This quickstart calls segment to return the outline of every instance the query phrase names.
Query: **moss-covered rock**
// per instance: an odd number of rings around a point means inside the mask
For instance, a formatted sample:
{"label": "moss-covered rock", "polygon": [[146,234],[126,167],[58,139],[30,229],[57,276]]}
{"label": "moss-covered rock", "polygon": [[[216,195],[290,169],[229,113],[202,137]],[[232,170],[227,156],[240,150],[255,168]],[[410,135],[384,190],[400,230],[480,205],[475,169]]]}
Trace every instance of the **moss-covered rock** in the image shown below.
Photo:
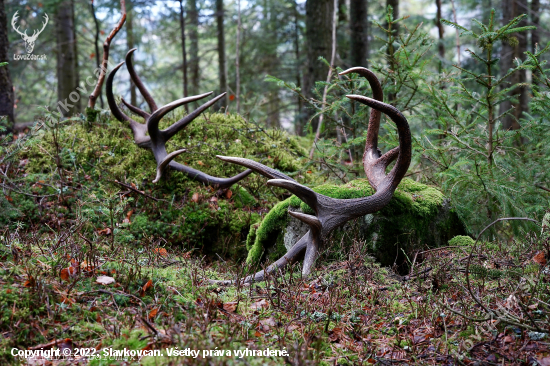
{"label": "moss-covered rock", "polygon": [[[465,232],[464,225],[452,209],[449,202],[438,189],[405,178],[399,186],[389,204],[380,211],[355,220],[359,228],[357,235],[369,242],[372,254],[384,265],[404,262],[404,255],[423,248],[445,245],[450,238]],[[249,249],[247,261],[251,263],[260,260],[264,254],[273,259],[296,243],[308,229],[307,225],[287,214],[289,208],[308,213],[314,212],[295,195],[276,205],[265,217],[255,230],[256,234],[246,242]],[[312,188],[317,192],[335,198],[350,199],[372,195],[374,191],[366,179],[358,179],[341,186],[327,184]],[[342,229],[335,230],[334,236],[341,237],[345,232],[349,232],[351,224],[345,224]]]}
{"label": "moss-covered rock", "polygon": [[[157,168],[152,152],[135,145],[130,129],[125,124],[115,120],[93,123],[83,120],[62,123],[53,129],[44,130],[32,139],[18,158],[26,163],[23,171],[25,178],[20,188],[41,195],[52,195],[50,199],[40,200],[22,195],[13,195],[12,209],[10,214],[0,215],[0,219],[29,221],[54,219],[62,222],[76,219],[76,215],[83,215],[89,230],[104,228],[108,223],[107,216],[109,197],[115,205],[117,226],[115,233],[118,240],[139,244],[143,240],[161,237],[173,243],[197,249],[206,254],[218,254],[236,258],[246,255],[245,239],[252,224],[260,221],[262,211],[266,212],[287,192],[282,189],[271,189],[266,186],[264,177],[252,174],[232,187],[229,192],[202,185],[179,172],[169,171],[158,184],[151,184]],[[248,122],[239,116],[222,114],[203,114],[170,140],[167,146],[168,152],[186,147],[187,151],[175,160],[216,177],[229,177],[244,171],[243,167],[216,159],[216,155],[238,156],[253,159],[271,167],[291,174],[301,169],[303,157],[307,155],[297,139],[280,130],[269,130]],[[160,125],[162,129],[183,116],[176,114],[165,118]],[[136,194],[117,184],[115,180],[143,191],[145,195]],[[296,179],[312,179],[305,173]],[[64,202],[56,197],[60,192],[64,193]],[[129,223],[122,223],[130,210]],[[117,193],[128,192],[120,198]],[[8,203],[0,199],[0,206]]]}

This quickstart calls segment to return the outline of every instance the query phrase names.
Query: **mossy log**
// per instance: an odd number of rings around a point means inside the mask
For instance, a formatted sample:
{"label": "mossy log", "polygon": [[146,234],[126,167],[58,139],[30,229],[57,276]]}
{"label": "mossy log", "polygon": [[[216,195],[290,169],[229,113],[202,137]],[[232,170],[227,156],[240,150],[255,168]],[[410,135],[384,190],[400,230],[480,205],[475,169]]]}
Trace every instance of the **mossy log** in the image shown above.
{"label": "mossy log", "polygon": [[[419,183],[409,179],[403,179],[389,204],[379,212],[365,216],[345,225],[333,233],[333,240],[341,240],[344,233],[350,234],[352,227],[356,228],[354,235],[347,235],[347,240],[356,235],[359,239],[367,240],[370,251],[382,265],[400,264],[405,262],[405,255],[409,255],[418,250],[445,245],[453,236],[465,234],[465,226],[454,211],[448,199],[436,188]],[[293,196],[279,203],[265,216],[261,223],[253,225],[247,239],[248,256],[247,263],[254,263],[266,257],[270,259],[281,257],[308,230],[307,226],[287,213],[289,208],[307,213],[312,213],[311,209],[297,197]],[[312,188],[317,192],[335,198],[358,198],[373,195],[373,190],[366,179],[358,179],[341,186],[327,184]]]}

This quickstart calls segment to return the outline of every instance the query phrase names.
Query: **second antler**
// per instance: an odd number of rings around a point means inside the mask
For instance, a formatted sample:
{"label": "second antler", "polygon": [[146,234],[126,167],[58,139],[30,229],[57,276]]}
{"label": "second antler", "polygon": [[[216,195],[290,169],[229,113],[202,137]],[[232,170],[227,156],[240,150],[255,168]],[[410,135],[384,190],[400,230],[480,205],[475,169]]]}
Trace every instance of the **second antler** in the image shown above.
{"label": "second antler", "polygon": [[154,184],[161,178],[164,169],[169,166],[173,169],[187,174],[190,178],[207,185],[211,185],[220,188],[227,188],[249,175],[253,171],[249,169],[239,174],[229,178],[220,178],[211,176],[203,172],[173,161],[176,156],[187,150],[183,149],[168,154],[166,150],[166,144],[170,138],[185,127],[204,111],[215,103],[225,95],[224,93],[212,99],[164,130],[159,130],[159,122],[167,113],[185,104],[202,99],[212,94],[212,92],[180,99],[160,107],[156,103],[136,73],[132,61],[132,54],[136,49],[134,48],[127,53],[126,60],[127,69],[133,82],[140,91],[151,111],[150,113],[128,103],[123,98],[122,101],[129,110],[145,119],[144,124],[138,122],[127,115],[118,107],[113,94],[113,80],[117,72],[125,62],[117,64],[107,78],[106,87],[106,94],[109,106],[114,117],[120,121],[129,123],[133,133],[135,143],[142,148],[147,148],[152,151],[157,163],[157,172]]}
{"label": "second antler", "polygon": [[[363,159],[364,168],[368,181],[376,191],[372,196],[356,199],[335,199],[315,192],[283,174],[261,164],[248,159],[218,156],[220,159],[247,167],[269,178],[268,185],[285,188],[297,196],[315,211],[315,216],[289,210],[289,214],[307,224],[311,228],[288,252],[265,270],[249,276],[242,280],[244,283],[264,280],[266,273],[271,273],[277,271],[285,266],[298,260],[301,255],[305,253],[302,275],[306,276],[310,274],[317,258],[331,231],[348,221],[380,210],[389,203],[395,190],[405,175],[411,161],[411,136],[408,122],[401,112],[391,105],[382,102],[383,96],[379,79],[369,70],[360,66],[343,71],[340,75],[356,73],[367,79],[373,91],[374,99],[358,95],[346,95],[351,99],[371,107],[371,110]],[[399,146],[382,155],[377,146],[381,113],[388,115],[396,125],[399,137]],[[221,284],[233,284],[234,281],[219,281],[211,280],[211,282]],[[396,163],[389,173],[385,173],[386,169],[396,159]]]}

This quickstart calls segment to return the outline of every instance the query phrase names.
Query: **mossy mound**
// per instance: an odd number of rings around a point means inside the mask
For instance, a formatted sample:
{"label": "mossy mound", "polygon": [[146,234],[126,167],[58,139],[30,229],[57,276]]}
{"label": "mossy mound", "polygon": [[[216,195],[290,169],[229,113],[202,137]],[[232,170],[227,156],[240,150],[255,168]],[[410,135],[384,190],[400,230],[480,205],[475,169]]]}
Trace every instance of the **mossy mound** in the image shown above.
{"label": "mossy mound", "polygon": [[[423,248],[445,245],[450,238],[465,232],[464,226],[443,195],[438,189],[405,178],[399,186],[389,204],[380,211],[355,220],[359,228],[357,235],[369,242],[372,254],[384,265],[391,265],[395,262],[402,264],[405,260],[404,255]],[[247,239],[248,256],[247,261],[252,263],[261,259],[265,255],[272,260],[284,254],[308,229],[306,225],[288,215],[288,209],[299,209],[303,212],[312,213],[314,212],[295,195],[274,206],[261,223],[254,225]],[[372,195],[374,191],[366,179],[358,179],[341,186],[327,184],[312,188],[317,192],[335,198],[350,199]],[[334,235],[341,237],[349,228],[335,230]]]}
{"label": "mossy mound", "polygon": [[[20,211],[19,217],[9,217],[8,221],[46,222],[55,219],[58,223],[73,222],[81,216],[86,220],[88,229],[94,231],[108,226],[110,213],[114,213],[117,226],[114,234],[118,239],[131,243],[139,243],[142,239],[160,238],[208,253],[216,253],[236,258],[247,253],[244,244],[250,225],[259,221],[262,213],[268,210],[288,192],[281,189],[271,189],[266,186],[264,177],[253,173],[228,190],[218,190],[202,185],[179,172],[171,171],[157,184],[151,183],[156,171],[156,163],[151,152],[136,145],[130,130],[126,125],[115,120],[92,124],[84,120],[63,123],[54,128],[41,131],[31,139],[18,158],[25,163],[20,167],[24,176],[19,185],[21,191],[29,191],[46,198],[41,200],[24,195],[12,194],[12,205]],[[289,174],[299,171],[302,166],[301,158],[307,155],[297,139],[279,130],[268,130],[247,122],[238,115],[204,114],[171,139],[167,147],[168,151],[184,148],[188,151],[175,160],[213,176],[229,177],[243,171],[243,167],[221,161],[215,155],[247,157]],[[181,116],[173,116],[162,123],[162,129]],[[114,181],[120,182],[144,193],[139,195]],[[308,175],[298,175],[297,179],[310,179]]]}

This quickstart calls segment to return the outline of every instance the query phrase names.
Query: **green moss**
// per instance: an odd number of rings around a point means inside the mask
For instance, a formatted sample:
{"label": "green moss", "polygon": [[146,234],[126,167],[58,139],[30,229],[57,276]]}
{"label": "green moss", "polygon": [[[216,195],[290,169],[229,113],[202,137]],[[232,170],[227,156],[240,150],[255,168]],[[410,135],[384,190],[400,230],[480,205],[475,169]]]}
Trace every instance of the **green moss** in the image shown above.
{"label": "green moss", "polygon": [[[260,214],[273,206],[278,201],[276,194],[283,193],[282,189],[271,189],[265,185],[265,178],[254,173],[231,187],[231,194],[203,186],[180,172],[168,171],[159,183],[152,184],[156,169],[156,162],[151,152],[136,145],[129,127],[115,120],[109,120],[105,123],[73,122],[58,126],[59,150],[55,146],[52,130],[40,132],[21,153],[20,159],[28,159],[25,172],[27,189],[39,194],[58,194],[56,188],[60,180],[57,157],[67,177],[86,187],[80,191],[66,191],[70,205],[83,204],[88,230],[105,228],[106,216],[99,213],[96,207],[106,202],[107,192],[115,193],[125,189],[113,182],[117,180],[128,185],[133,184],[141,191],[160,200],[155,201],[133,193],[134,201],[121,201],[116,220],[120,224],[128,211],[132,211],[131,224],[117,227],[117,238],[125,243],[133,243],[161,236],[170,242],[201,250],[205,254],[217,254],[235,258],[245,257],[247,251],[245,243],[251,225],[260,221]],[[290,173],[302,167],[303,148],[288,134],[279,130],[268,130],[247,122],[239,116],[222,114],[203,114],[167,143],[167,151],[186,148],[187,152],[179,156],[176,161],[216,177],[229,177],[244,171],[243,167],[219,160],[216,155],[237,156],[253,159],[273,168]],[[6,221],[18,219],[38,219],[47,215],[38,210],[32,199],[14,195],[14,203],[0,202],[12,206],[12,210],[3,210]],[[56,216],[73,219],[75,210],[68,210],[57,203],[50,206]],[[161,122],[161,129],[183,116],[177,113]],[[37,181],[44,181],[48,186],[36,186]]]}
{"label": "green moss", "polygon": [[467,236],[460,235],[454,237],[448,242],[449,246],[464,246],[464,247],[468,246],[472,246],[475,242],[471,237]]}
{"label": "green moss", "polygon": [[100,113],[100,111],[93,108],[87,107],[86,106],[85,113],[87,122],[92,123],[96,122],[98,114]]}
{"label": "green moss", "polygon": [[[363,233],[367,239],[371,240],[371,248],[376,257],[384,264],[392,264],[397,256],[403,257],[402,251],[398,247],[410,252],[413,247],[443,245],[453,236],[464,232],[464,227],[454,212],[450,212],[446,217],[438,216],[445,201],[442,192],[435,188],[405,178],[399,186],[389,204],[378,213],[374,214],[374,219],[372,224],[363,225]],[[312,210],[295,195],[276,205],[261,222],[254,238],[254,244],[250,247],[247,262],[251,263],[260,260],[266,249],[279,242],[284,233],[289,218],[287,212],[289,207],[301,209],[305,213],[314,214]],[[333,198],[344,199],[351,199],[371,196],[374,192],[367,179],[358,179],[343,185],[325,184],[312,188],[316,192]],[[433,238],[433,232],[438,232],[439,238]],[[276,252],[281,249],[276,247]]]}
{"label": "green moss", "polygon": [[[282,230],[286,225],[288,221],[288,208],[290,204],[291,198],[289,198],[275,205],[268,213],[254,232],[253,237],[254,242],[251,246],[247,245],[249,249],[247,260],[249,264],[257,262],[262,256],[265,248],[272,246],[276,243],[277,238]],[[252,241],[252,236],[249,240]]]}

